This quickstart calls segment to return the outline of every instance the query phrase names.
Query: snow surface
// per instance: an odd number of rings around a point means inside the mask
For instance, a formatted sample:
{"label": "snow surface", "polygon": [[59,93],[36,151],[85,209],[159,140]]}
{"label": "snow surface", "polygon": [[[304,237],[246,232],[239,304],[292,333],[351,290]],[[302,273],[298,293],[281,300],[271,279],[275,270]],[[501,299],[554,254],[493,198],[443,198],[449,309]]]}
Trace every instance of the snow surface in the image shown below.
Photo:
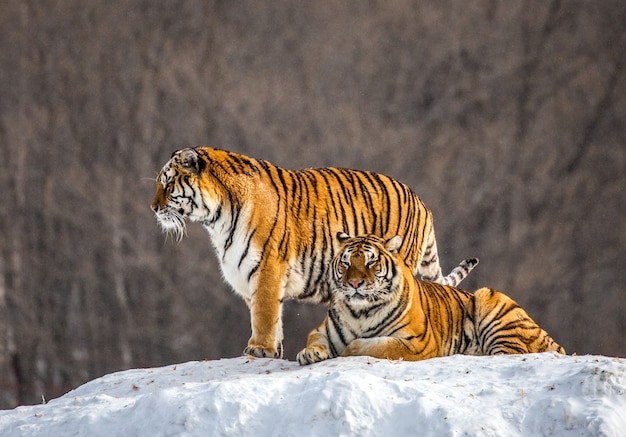
{"label": "snow surface", "polygon": [[565,356],[546,352],[542,354],[478,357],[457,355],[418,362],[387,361],[364,357],[339,358],[303,367],[291,361],[245,357],[171,365],[159,368],[122,371],[98,378],[44,405],[26,406],[0,412],[0,436],[273,436],[400,436],[409,435],[432,436],[465,435],[490,436],[589,435],[626,436],[626,359],[600,356]]}

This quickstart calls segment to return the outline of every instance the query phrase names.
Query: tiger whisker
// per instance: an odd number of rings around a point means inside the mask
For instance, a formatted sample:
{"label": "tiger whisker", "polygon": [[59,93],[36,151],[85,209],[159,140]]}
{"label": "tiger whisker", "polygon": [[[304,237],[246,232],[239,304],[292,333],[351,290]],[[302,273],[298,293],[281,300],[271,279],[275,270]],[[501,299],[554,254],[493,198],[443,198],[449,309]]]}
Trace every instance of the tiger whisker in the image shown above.
{"label": "tiger whisker", "polygon": [[171,236],[174,241],[180,242],[187,233],[185,218],[175,210],[170,209],[156,213],[158,223],[162,231],[166,234],[166,238]]}

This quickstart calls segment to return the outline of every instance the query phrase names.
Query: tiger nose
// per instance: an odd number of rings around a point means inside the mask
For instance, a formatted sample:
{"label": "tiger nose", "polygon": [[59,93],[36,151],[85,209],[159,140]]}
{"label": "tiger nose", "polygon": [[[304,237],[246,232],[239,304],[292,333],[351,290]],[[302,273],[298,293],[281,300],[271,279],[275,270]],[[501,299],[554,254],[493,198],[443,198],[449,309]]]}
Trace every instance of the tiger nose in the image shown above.
{"label": "tiger nose", "polygon": [[151,208],[154,213],[158,213],[160,209],[158,203],[152,203],[151,206]]}
{"label": "tiger nose", "polygon": [[364,281],[361,279],[357,279],[359,280],[349,280],[348,282],[354,289],[358,289],[363,283]]}

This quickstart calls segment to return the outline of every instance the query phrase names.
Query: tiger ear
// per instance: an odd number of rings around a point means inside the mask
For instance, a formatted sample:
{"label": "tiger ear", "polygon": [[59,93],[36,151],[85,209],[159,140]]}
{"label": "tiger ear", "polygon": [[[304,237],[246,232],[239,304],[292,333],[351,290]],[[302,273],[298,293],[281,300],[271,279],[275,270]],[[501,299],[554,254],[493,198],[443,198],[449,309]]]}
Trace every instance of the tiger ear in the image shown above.
{"label": "tiger ear", "polygon": [[344,232],[338,232],[336,235],[337,238],[339,242],[343,244],[344,242],[350,238],[351,238],[349,235]]}
{"label": "tiger ear", "polygon": [[403,239],[400,235],[396,235],[390,239],[385,242],[384,246],[387,250],[393,254],[397,254],[402,244]]}
{"label": "tiger ear", "polygon": [[184,149],[181,153],[181,160],[183,167],[194,172],[195,173],[199,173],[201,170],[201,162],[200,157],[198,153],[195,149]]}

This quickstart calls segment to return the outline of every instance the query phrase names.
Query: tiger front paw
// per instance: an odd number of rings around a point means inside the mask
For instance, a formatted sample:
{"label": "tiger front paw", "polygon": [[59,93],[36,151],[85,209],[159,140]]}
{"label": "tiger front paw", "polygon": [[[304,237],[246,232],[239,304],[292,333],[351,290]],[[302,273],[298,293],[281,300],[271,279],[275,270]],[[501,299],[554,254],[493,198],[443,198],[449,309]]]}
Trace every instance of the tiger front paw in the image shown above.
{"label": "tiger front paw", "polygon": [[249,355],[258,358],[278,358],[280,354],[276,348],[270,347],[266,347],[259,345],[248,345],[243,352],[244,355]]}
{"label": "tiger front paw", "polygon": [[306,365],[311,364],[325,360],[330,358],[328,351],[325,347],[313,346],[302,349],[297,355],[296,359],[300,365]]}
{"label": "tiger front paw", "polygon": [[365,351],[367,342],[362,339],[354,339],[351,343],[347,345],[342,354],[342,356],[356,356],[369,355]]}

